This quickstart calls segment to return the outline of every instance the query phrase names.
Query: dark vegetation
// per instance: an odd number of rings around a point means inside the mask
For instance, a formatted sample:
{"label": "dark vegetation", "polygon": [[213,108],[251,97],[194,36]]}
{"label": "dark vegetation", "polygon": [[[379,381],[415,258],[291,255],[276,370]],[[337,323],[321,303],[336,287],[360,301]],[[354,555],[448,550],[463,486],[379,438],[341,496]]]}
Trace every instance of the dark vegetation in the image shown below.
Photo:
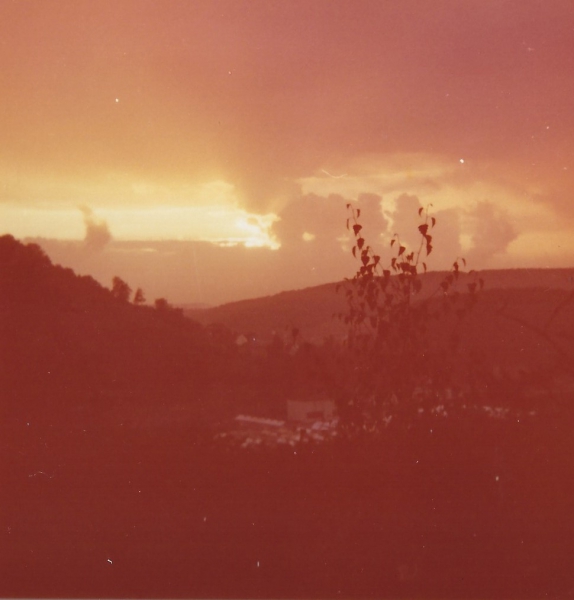
{"label": "dark vegetation", "polygon": [[[417,260],[395,243],[396,268],[375,306],[406,271],[413,289],[393,291],[394,304],[376,314],[391,327],[409,327],[408,339],[383,346],[379,323],[349,312],[349,302],[362,301],[357,291],[381,280],[375,274],[374,252],[361,259],[347,298],[330,286],[212,309],[188,318],[162,298],[147,306],[144,293],[115,278],[109,291],[92,279],[51,264],[39,247],[0,237],[0,320],[1,470],[0,593],[4,596],[113,597],[568,597],[574,593],[571,564],[574,553],[574,445],[572,434],[574,316],[566,273],[537,273],[526,284],[518,271],[499,276],[514,285],[496,285],[497,274],[484,273],[484,290],[478,291],[478,276],[448,273],[415,274],[411,271]],[[308,397],[319,392],[338,399],[342,413],[352,394],[356,401],[345,415],[349,434],[329,443],[243,450],[213,441],[213,436],[239,411],[284,419],[286,399]],[[468,294],[451,302],[451,294],[476,282],[477,301],[467,305]],[[423,316],[402,312],[408,305]],[[447,294],[431,296],[437,287]]]}
{"label": "dark vegetation", "polygon": [[3,407],[7,416],[13,413],[15,419],[23,410],[32,410],[36,420],[62,424],[62,410],[67,414],[64,421],[89,422],[127,403],[147,407],[169,398],[191,398],[199,393],[209,377],[210,356],[201,326],[185,318],[177,310],[164,307],[160,310],[131,304],[129,285],[115,277],[112,290],[107,290],[90,277],[78,277],[71,270],[52,265],[37,245],[24,246],[9,236],[0,238],[0,277],[1,351],[0,374],[5,401]]}

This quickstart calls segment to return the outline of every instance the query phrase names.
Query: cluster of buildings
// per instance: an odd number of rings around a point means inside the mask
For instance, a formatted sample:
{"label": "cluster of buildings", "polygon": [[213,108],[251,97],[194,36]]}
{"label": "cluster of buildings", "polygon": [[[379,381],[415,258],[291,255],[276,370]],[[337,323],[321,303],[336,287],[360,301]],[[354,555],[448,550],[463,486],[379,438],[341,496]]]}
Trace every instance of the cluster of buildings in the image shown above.
{"label": "cluster of buildings", "polygon": [[237,415],[228,430],[218,433],[215,437],[216,441],[224,442],[244,448],[255,447],[264,447],[295,446],[305,442],[314,443],[320,443],[336,436],[338,421],[335,403],[329,399],[319,398],[310,400],[291,400],[287,402],[287,418],[283,420],[244,415]]}
{"label": "cluster of buildings", "polygon": [[[311,400],[291,400],[287,402],[287,419],[277,419],[239,414],[226,429],[215,436],[215,441],[243,448],[297,446],[303,443],[321,443],[337,437],[339,420],[334,400],[320,398]],[[419,408],[416,412],[419,418],[429,415],[435,418],[447,418],[455,406],[455,414],[482,414],[492,419],[501,420],[512,418],[532,418],[537,416],[537,411],[512,410],[507,407],[480,405],[454,404],[448,405],[442,403],[430,408]],[[389,414],[380,421],[379,426],[388,427],[393,418]]]}

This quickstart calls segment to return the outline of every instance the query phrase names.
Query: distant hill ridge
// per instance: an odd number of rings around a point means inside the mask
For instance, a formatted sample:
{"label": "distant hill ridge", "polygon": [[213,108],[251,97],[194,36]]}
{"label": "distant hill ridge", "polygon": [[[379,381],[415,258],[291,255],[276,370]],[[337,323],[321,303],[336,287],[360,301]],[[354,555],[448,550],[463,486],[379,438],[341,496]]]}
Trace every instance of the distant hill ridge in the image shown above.
{"label": "distant hill ridge", "polygon": [[[273,295],[227,303],[213,308],[184,310],[185,314],[203,324],[220,323],[233,330],[246,333],[252,332],[268,340],[274,331],[278,333],[291,327],[296,327],[311,341],[319,342],[329,335],[344,335],[345,329],[332,315],[345,311],[346,305],[344,294],[337,290],[338,283],[332,283],[296,290],[292,290]],[[530,269],[482,270],[480,274],[485,283],[484,288],[485,292],[508,290],[574,290],[574,269]],[[435,292],[446,273],[435,271],[421,275],[423,286],[419,299],[424,298]],[[468,274],[462,273],[459,282],[459,289],[465,292]]]}

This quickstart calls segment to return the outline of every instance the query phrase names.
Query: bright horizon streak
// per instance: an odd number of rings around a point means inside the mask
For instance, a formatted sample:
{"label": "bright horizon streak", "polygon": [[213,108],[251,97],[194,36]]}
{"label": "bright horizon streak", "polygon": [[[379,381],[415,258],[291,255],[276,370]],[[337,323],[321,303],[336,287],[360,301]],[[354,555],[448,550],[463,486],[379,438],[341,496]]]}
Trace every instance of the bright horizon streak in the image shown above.
{"label": "bright horizon streak", "polygon": [[[138,241],[142,240],[157,241],[168,240],[205,241],[215,243],[243,244],[249,247],[267,247],[275,249],[280,245],[271,237],[270,228],[277,218],[275,214],[256,215],[235,207],[228,208],[203,206],[195,207],[164,206],[137,208],[104,208],[93,211],[97,221],[107,226],[113,239],[117,241]],[[77,241],[85,239],[86,227],[81,209],[24,208],[12,205],[0,205],[1,234],[11,234],[18,238],[48,238],[62,240]]]}

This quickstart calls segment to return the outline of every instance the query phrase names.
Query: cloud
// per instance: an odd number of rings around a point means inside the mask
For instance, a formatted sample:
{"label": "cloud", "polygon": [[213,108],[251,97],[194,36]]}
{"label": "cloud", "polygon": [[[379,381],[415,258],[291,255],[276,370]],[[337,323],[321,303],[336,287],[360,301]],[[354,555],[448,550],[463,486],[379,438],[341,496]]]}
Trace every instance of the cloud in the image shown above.
{"label": "cloud", "polygon": [[91,251],[101,251],[112,239],[112,237],[107,224],[105,220],[99,219],[89,207],[83,205],[79,207],[83,215],[86,229],[84,241],[85,248]]}
{"label": "cloud", "polygon": [[[415,252],[419,251],[421,239],[418,227],[425,220],[425,215],[419,216],[418,211],[424,206],[417,195],[401,194],[393,200],[384,201],[382,196],[372,193],[359,193],[356,198],[345,198],[339,195],[322,196],[315,194],[308,194],[289,204],[279,215],[281,220],[273,224],[273,231],[282,245],[278,253],[284,270],[293,280],[297,278],[297,269],[313,271],[328,279],[334,280],[354,272],[357,266],[351,255],[352,234],[345,229],[345,222],[349,214],[345,207],[349,203],[362,211],[359,220],[362,226],[361,235],[386,264],[391,258],[390,242],[394,234],[398,234],[401,242]],[[435,218],[436,224],[430,233],[434,236],[433,251],[427,260],[423,253],[421,260],[425,260],[430,269],[448,269],[461,254],[461,209],[451,208],[434,211],[431,206],[429,215]]]}
{"label": "cloud", "polygon": [[288,204],[278,215],[280,220],[273,224],[273,232],[284,247],[300,244],[305,241],[303,235],[312,236],[314,242],[321,243],[330,242],[334,243],[343,231],[345,215],[345,200],[342,196],[332,195],[326,197],[313,194],[309,194],[299,197]]}
{"label": "cloud", "polygon": [[[466,258],[469,268],[478,269],[493,266],[493,261],[500,260],[507,251],[510,244],[519,237],[508,212],[489,201],[479,201],[471,209],[449,208],[435,211],[429,206],[429,215],[435,218],[437,224],[429,232],[433,237],[433,250],[425,261],[431,269],[449,269],[454,261],[461,257]],[[395,210],[387,212],[392,222],[392,233],[398,233],[402,244],[416,251],[420,243],[418,224],[424,219],[424,215],[418,216],[419,209],[424,207],[416,195],[401,194],[395,201]],[[463,240],[467,241],[467,248],[463,250]]]}
{"label": "cloud", "polygon": [[374,237],[387,230],[387,222],[381,210],[381,197],[375,194],[366,193],[358,195],[356,199],[350,200],[338,194],[332,194],[325,196],[311,193],[299,197],[287,205],[279,214],[280,220],[273,224],[273,232],[284,247],[296,246],[306,241],[324,246],[329,245],[340,246],[340,239],[347,234],[345,225],[348,214],[346,206],[350,201],[361,208],[364,214],[368,216],[364,226]]}
{"label": "cloud", "polygon": [[436,220],[436,224],[432,231],[433,239],[433,251],[428,261],[433,269],[450,269],[453,263],[463,255],[461,244],[461,210],[452,208],[438,211],[432,214]]}
{"label": "cloud", "polygon": [[[458,192],[480,182],[497,183],[500,173],[514,173],[525,184],[536,176],[535,187],[543,192],[560,174],[558,189],[567,200],[572,184],[572,132],[571,43],[568,2],[541,3],[536,0],[524,0],[518,12],[508,3],[477,3],[471,12],[453,0],[447,0],[438,8],[412,0],[399,3],[364,2],[360,3],[298,3],[296,9],[277,3],[228,0],[200,6],[177,2],[164,6],[127,0],[94,10],[89,3],[65,2],[66,8],[56,12],[39,6],[31,12],[16,2],[0,25],[6,44],[2,65],[11,82],[3,92],[0,120],[5,141],[0,157],[6,187],[1,195],[9,200],[75,206],[78,197],[97,210],[105,206],[206,205],[205,198],[194,190],[211,181],[222,180],[237,193],[237,206],[254,213],[280,212],[301,196],[297,182],[316,187],[302,192],[353,198],[365,191],[388,195],[409,192],[423,199],[454,191],[451,202],[470,202],[493,195],[485,193],[465,199]],[[86,24],[84,35],[61,38],[58,32],[75,22]],[[572,208],[566,199],[547,200],[570,215]],[[357,165],[366,155],[377,159],[357,174]],[[116,237],[123,237],[112,217],[107,217]],[[477,73],[483,85],[475,86]],[[64,65],[54,74],[54,64]]]}
{"label": "cloud", "polygon": [[395,199],[395,210],[387,212],[392,219],[392,235],[397,234],[402,244],[406,245],[411,249],[415,249],[418,245],[420,241],[420,236],[418,230],[419,221],[418,212],[422,206],[418,196],[407,194],[402,194]]}
{"label": "cloud", "polygon": [[[421,261],[425,262],[430,269],[448,269],[461,253],[461,230],[460,209],[453,208],[434,210],[432,206],[428,206],[429,223],[431,217],[435,219],[435,226],[428,230],[433,239],[432,243],[433,249],[427,259],[424,248],[421,252]],[[418,227],[425,222],[426,211],[419,216],[420,208],[427,209],[416,195],[402,194],[395,199],[395,208],[386,212],[392,223],[387,235],[388,240],[396,233],[399,237],[401,243],[411,250],[417,252],[421,246],[421,237]]]}
{"label": "cloud", "polygon": [[468,211],[465,216],[472,246],[467,253],[467,258],[471,264],[475,264],[480,268],[487,266],[492,259],[498,255],[504,254],[511,242],[517,239],[518,235],[507,213],[490,202],[481,200],[472,210]]}
{"label": "cloud", "polygon": [[[554,163],[555,155],[538,142],[539,130],[562,146],[561,167],[571,163],[571,47],[569,2],[524,0],[519,11],[510,3],[476,3],[471,11],[453,0],[446,0],[439,8],[413,0],[399,3],[364,2],[360,3],[298,3],[296,8],[279,3],[227,0],[201,5],[173,2],[166,6],[129,0],[95,9],[90,3],[67,2],[59,12],[39,5],[32,11],[15,2],[0,24],[0,32],[6,41],[2,66],[11,81],[3,92],[0,120],[6,141],[0,159],[14,162],[19,173],[25,167],[57,174],[57,188],[75,172],[105,182],[112,172],[137,180],[145,175],[158,185],[167,182],[203,182],[218,177],[239,188],[244,208],[265,213],[292,196],[291,181],[325,169],[331,173],[347,173],[347,163],[365,153],[423,152],[455,158],[500,157],[501,163]],[[59,33],[71,23],[84,23],[84,35],[62,39]],[[530,155],[524,161],[525,142]],[[483,85],[475,86],[477,73]],[[340,171],[330,168],[339,161]]]}

